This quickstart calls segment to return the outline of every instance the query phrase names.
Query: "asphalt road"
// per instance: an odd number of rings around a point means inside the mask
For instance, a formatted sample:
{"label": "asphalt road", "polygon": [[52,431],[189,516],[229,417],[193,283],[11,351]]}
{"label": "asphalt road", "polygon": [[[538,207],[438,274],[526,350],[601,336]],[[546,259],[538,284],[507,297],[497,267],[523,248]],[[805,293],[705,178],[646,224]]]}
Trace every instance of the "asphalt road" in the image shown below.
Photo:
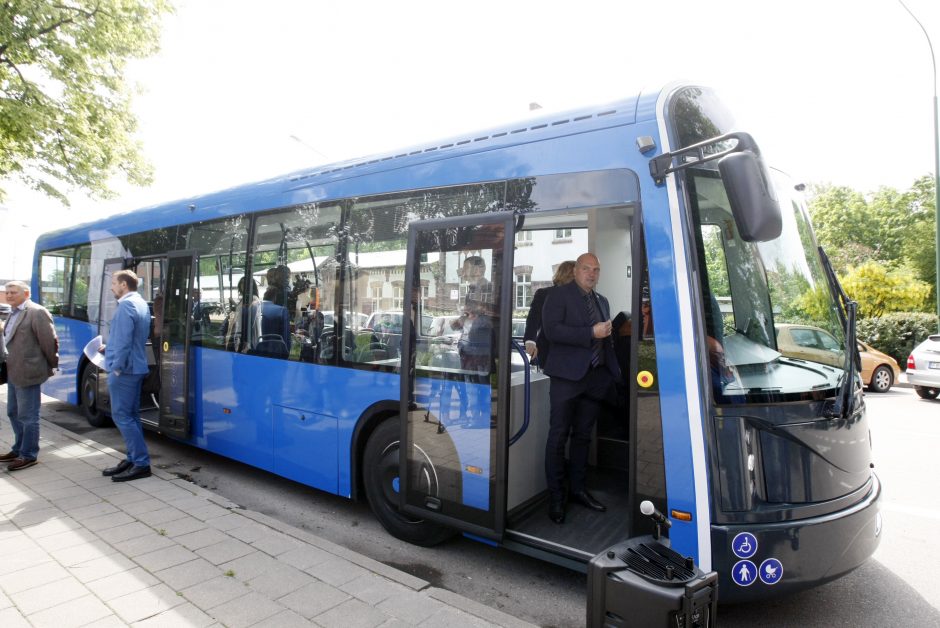
{"label": "asphalt road", "polygon": [[[722,628],[760,625],[764,628],[799,626],[940,626],[940,592],[936,575],[940,567],[940,492],[934,483],[940,461],[940,401],[922,401],[909,389],[895,389],[884,395],[866,395],[872,426],[876,470],[884,484],[884,529],[882,543],[872,560],[845,578],[804,593],[760,603],[720,608],[719,619]],[[347,501],[149,433],[148,439],[154,464],[220,494],[245,507],[269,515],[470,598],[544,627],[580,626],[584,624],[585,576],[538,560],[459,538],[432,549],[410,546],[388,535],[379,525],[366,504]],[[91,429],[74,407],[47,399],[43,406],[43,417],[103,444],[122,450],[122,440],[115,429]],[[5,401],[5,388],[0,396]]]}

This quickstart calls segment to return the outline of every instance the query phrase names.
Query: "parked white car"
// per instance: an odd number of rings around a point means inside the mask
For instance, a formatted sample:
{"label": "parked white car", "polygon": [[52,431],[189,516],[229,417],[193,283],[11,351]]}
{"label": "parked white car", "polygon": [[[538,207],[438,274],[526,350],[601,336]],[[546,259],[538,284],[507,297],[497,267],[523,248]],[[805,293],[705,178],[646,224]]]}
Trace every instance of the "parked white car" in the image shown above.
{"label": "parked white car", "polygon": [[907,380],[914,388],[916,393],[923,399],[936,399],[940,393],[940,335],[932,335],[914,348],[907,361]]}

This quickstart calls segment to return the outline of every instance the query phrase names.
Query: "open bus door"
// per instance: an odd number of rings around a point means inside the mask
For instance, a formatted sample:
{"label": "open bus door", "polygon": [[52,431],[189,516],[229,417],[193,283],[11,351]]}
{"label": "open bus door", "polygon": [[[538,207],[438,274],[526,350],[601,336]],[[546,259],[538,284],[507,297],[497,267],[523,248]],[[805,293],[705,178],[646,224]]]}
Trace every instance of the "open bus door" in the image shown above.
{"label": "open bus door", "polygon": [[[510,357],[512,299],[513,215],[497,214],[426,221],[410,224],[405,282],[404,303],[407,313],[403,326],[400,406],[402,451],[407,454],[400,457],[400,507],[405,513],[498,541],[505,530]],[[459,330],[459,336],[430,337],[426,313],[445,317],[452,332]]]}
{"label": "open bus door", "polygon": [[162,335],[160,343],[160,373],[161,383],[159,396],[160,404],[159,429],[169,435],[184,438],[189,436],[190,426],[189,410],[190,350],[193,288],[197,264],[196,254],[191,251],[176,251],[168,255],[164,286],[163,303]]}
{"label": "open bus door", "polygon": [[[103,345],[108,343],[111,321],[117,308],[117,302],[111,291],[111,279],[114,272],[122,270],[126,267],[126,261],[122,258],[111,258],[104,261],[101,278],[99,295],[98,320],[98,332],[102,339]],[[110,413],[110,399],[107,388],[107,377],[101,377],[99,371],[93,366],[89,365],[87,375],[83,377],[82,386],[82,402],[86,409],[86,414],[90,419],[89,410],[94,414],[93,426],[102,426],[107,419],[98,418]]]}

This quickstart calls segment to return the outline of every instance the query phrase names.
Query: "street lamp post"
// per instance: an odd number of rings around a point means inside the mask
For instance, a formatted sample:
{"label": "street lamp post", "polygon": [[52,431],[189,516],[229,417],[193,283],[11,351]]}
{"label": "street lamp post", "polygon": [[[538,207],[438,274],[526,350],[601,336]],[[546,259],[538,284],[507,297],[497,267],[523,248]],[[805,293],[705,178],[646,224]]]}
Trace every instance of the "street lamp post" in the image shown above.
{"label": "street lamp post", "polygon": [[936,226],[935,247],[936,251],[935,262],[936,281],[935,285],[936,297],[936,311],[940,322],[940,130],[938,130],[938,117],[940,113],[938,109],[936,61],[931,41],[927,30],[910,9],[904,4],[903,0],[898,0],[902,7],[907,11],[922,30],[926,38],[931,56],[933,72],[933,111],[935,156],[935,208]]}

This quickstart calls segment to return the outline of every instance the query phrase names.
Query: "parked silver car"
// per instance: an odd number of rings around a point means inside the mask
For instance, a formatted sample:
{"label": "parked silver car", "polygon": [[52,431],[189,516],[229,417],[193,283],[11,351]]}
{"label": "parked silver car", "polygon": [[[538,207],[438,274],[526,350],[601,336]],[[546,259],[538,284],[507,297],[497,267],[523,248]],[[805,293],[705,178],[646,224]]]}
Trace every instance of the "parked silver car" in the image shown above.
{"label": "parked silver car", "polygon": [[940,335],[931,335],[914,349],[907,360],[907,382],[914,386],[915,392],[923,399],[936,399],[940,393]]}
{"label": "parked silver car", "polygon": [[12,309],[10,305],[6,303],[0,303],[0,321],[6,321],[9,317],[11,313]]}

